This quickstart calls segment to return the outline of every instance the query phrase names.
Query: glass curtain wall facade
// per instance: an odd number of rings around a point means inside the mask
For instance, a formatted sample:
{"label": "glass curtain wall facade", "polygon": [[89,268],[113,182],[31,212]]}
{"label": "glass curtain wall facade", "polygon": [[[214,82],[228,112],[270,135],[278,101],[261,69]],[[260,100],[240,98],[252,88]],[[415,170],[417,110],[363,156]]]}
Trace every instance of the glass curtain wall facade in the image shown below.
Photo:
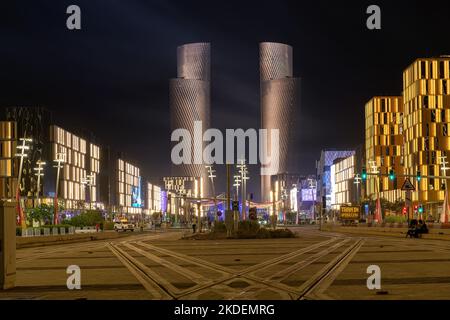
{"label": "glass curtain wall facade", "polygon": [[[366,183],[366,192],[367,196],[374,199],[379,191],[380,198],[384,198],[391,202],[394,202],[400,199],[404,199],[404,193],[400,190],[404,182],[404,177],[399,177],[396,175],[405,173],[404,167],[403,110],[403,100],[401,96],[381,96],[374,97],[365,104],[365,143],[366,161],[365,165],[368,173],[372,171],[371,165],[371,161],[375,161],[377,167],[380,173],[384,174],[384,176],[378,177],[368,175]],[[390,170],[394,170],[397,178],[392,182],[387,175]]]}
{"label": "glass curtain wall facade", "polygon": [[[450,57],[416,59],[403,73],[404,130],[405,144],[405,163],[406,173],[414,175],[419,171],[423,175],[443,175],[440,166],[440,156],[450,156],[450,139],[449,135],[450,123],[450,74],[449,69]],[[423,177],[420,182],[419,186],[413,194],[413,201],[417,203],[427,203],[431,206],[444,201],[443,180]]]}

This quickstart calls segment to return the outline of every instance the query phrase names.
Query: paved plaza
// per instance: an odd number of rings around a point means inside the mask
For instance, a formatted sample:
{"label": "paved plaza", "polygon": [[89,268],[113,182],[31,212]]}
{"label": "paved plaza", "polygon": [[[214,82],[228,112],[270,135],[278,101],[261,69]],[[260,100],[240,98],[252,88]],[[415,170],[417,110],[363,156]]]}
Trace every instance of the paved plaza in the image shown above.
{"label": "paved plaza", "polygon": [[[315,227],[298,227],[292,229],[298,234],[295,239],[228,240],[180,240],[184,232],[148,232],[119,239],[94,241],[45,247],[21,249],[17,250],[17,275],[16,288],[6,291],[0,291],[0,299],[180,299],[184,300],[207,299],[372,299],[450,299],[450,242],[434,240],[397,238],[385,236],[368,236],[321,232]],[[78,265],[81,270],[81,290],[69,290],[66,285],[68,275],[65,271],[69,265]],[[381,289],[369,290],[366,284],[368,276],[367,267],[371,265],[378,265],[381,271]]]}

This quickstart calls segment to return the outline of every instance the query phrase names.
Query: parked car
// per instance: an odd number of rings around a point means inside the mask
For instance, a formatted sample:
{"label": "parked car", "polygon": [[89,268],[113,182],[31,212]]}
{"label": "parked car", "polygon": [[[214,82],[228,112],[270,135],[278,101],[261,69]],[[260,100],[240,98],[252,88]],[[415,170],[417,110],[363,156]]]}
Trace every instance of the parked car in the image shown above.
{"label": "parked car", "polygon": [[135,228],[134,224],[130,223],[126,220],[122,220],[120,221],[115,223],[114,225],[114,229],[116,232],[123,231],[125,232],[129,230],[133,232]]}

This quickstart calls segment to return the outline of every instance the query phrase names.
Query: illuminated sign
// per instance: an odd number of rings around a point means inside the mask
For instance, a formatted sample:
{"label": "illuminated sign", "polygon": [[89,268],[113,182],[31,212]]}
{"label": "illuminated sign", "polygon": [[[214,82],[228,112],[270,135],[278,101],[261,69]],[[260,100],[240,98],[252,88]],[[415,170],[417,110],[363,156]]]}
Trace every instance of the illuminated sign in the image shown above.
{"label": "illuminated sign", "polygon": [[138,186],[133,186],[132,189],[132,207],[139,208],[141,208],[143,205],[141,195],[141,177],[139,177],[138,180],[139,181]]}
{"label": "illuminated sign", "polygon": [[340,209],[340,219],[343,220],[358,220],[360,217],[360,207],[358,206],[341,206]]}
{"label": "illuminated sign", "polygon": [[310,188],[306,189],[302,189],[301,193],[302,197],[302,201],[316,201],[316,189],[314,188]]}

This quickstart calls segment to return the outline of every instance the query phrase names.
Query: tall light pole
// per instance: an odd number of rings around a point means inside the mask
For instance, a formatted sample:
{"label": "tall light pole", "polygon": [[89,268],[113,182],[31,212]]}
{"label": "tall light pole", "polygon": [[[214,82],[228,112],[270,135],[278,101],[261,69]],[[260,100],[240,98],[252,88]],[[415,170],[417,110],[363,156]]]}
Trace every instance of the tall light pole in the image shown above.
{"label": "tall light pole", "polygon": [[47,163],[40,160],[39,159],[36,163],[37,165],[38,166],[33,169],[36,171],[35,174],[37,177],[37,181],[36,200],[36,204],[38,205],[40,204],[40,200],[39,196],[40,192],[41,176],[42,178],[44,175],[43,170],[43,166],[47,165],[45,164]]}
{"label": "tall light pole", "polygon": [[283,211],[283,224],[286,224],[286,201],[288,197],[287,196],[287,189],[283,186],[281,190],[282,209]]}
{"label": "tall light pole", "polygon": [[381,220],[376,222],[381,222],[382,219],[381,214],[381,207],[379,195],[379,179],[378,175],[379,173],[379,169],[375,160],[371,160],[370,159],[369,164],[371,168],[371,172],[373,175],[377,175],[375,179],[375,183],[376,195],[377,196],[376,201],[376,209],[377,221],[379,219]]}
{"label": "tall light pole", "polygon": [[250,178],[246,175],[248,174],[247,166],[245,163],[245,159],[243,159],[239,161],[241,162],[236,166],[239,168],[239,172],[241,176],[242,188],[241,187],[242,197],[242,217],[244,221],[246,220],[246,216],[247,196],[246,188],[247,180]]}
{"label": "tall light pole", "polygon": [[236,189],[236,194],[235,192],[237,200],[238,200],[239,196],[239,188],[241,184],[241,175],[234,175],[234,183],[233,185]]}
{"label": "tall light pole", "polygon": [[450,169],[447,165],[450,162],[446,161],[447,156],[440,156],[439,159],[440,159],[441,171],[443,172],[444,178],[444,188],[445,186],[443,213],[443,219],[441,219],[441,222],[447,222],[448,220],[448,213],[449,215],[448,208],[449,204],[448,201],[448,197],[447,178],[447,170]]}
{"label": "tall light pole", "polygon": [[27,152],[30,148],[27,144],[27,143],[31,143],[33,140],[29,138],[20,138],[21,144],[16,147],[16,149],[20,151],[15,155],[15,156],[20,158],[18,178],[16,191],[17,207],[19,218],[19,224],[22,228],[26,228],[26,220],[25,215],[21,207],[20,194],[20,187],[22,175],[23,165],[23,159],[28,156]]}
{"label": "tall light pole", "polygon": [[89,188],[89,209],[92,210],[92,198],[93,200],[92,192],[92,188],[94,181],[94,174],[90,173],[92,174],[86,176],[81,182],[83,185],[87,185]]}
{"label": "tall light pole", "polygon": [[57,170],[56,183],[55,195],[54,200],[54,216],[53,223],[54,225],[58,224],[58,195],[59,185],[60,169],[63,168],[63,164],[65,161],[65,153],[60,152],[56,154],[56,159],[53,161],[57,164],[54,166]]}
{"label": "tall light pole", "polygon": [[357,191],[356,189],[357,194],[356,195],[357,199],[356,199],[358,206],[360,203],[360,199],[359,186],[361,182],[362,179],[361,178],[359,174],[355,174],[354,179],[354,183],[356,186]]}
{"label": "tall light pole", "polygon": [[[314,191],[316,188],[316,186],[314,184],[314,180],[310,178],[308,178],[308,186],[311,191],[311,193],[313,204],[314,215],[314,219],[316,218],[315,211],[316,211],[314,197]],[[320,225],[319,230],[323,229],[322,228],[322,211],[324,210],[321,210],[320,213]]]}
{"label": "tall light pole", "polygon": [[214,201],[214,211],[213,209],[214,215],[214,221],[217,221],[217,206],[216,195],[215,191],[214,178],[216,178],[215,171],[212,165],[208,165],[206,166],[205,166],[208,171],[208,177],[211,181],[212,190]]}

